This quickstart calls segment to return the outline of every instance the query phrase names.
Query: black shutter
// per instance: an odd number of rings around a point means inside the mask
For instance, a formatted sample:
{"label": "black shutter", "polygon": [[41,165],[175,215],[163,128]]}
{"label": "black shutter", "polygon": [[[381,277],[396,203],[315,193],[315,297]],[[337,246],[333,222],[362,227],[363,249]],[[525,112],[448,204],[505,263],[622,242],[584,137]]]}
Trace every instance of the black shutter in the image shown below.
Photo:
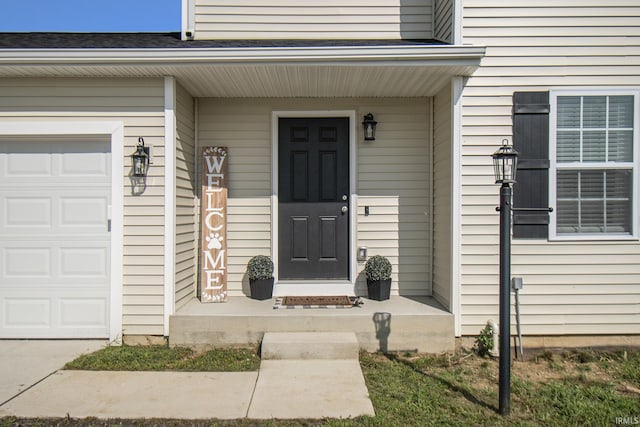
{"label": "black shutter", "polygon": [[[517,181],[514,187],[513,208],[530,208],[545,209],[550,206],[548,193],[549,177],[549,113],[550,109],[548,92],[514,92],[513,99],[513,142],[515,150],[519,153],[518,160]],[[515,211],[513,215],[513,238],[548,238],[549,213],[545,211]]]}

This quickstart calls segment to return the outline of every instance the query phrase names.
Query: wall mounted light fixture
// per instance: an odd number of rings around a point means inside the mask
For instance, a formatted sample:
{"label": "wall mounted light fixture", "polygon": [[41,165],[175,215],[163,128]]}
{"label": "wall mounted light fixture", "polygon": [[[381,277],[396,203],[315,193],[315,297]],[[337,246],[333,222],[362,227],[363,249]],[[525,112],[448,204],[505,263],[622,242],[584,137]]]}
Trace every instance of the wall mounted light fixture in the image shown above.
{"label": "wall mounted light fixture", "polygon": [[150,147],[145,146],[143,137],[139,137],[136,152],[131,155],[133,164],[133,171],[132,176],[139,178],[143,178],[147,176],[150,160]]}
{"label": "wall mounted light fixture", "polygon": [[364,131],[364,141],[375,141],[375,136],[376,128],[377,124],[372,113],[368,113],[368,114],[364,116],[364,119],[362,123]]}

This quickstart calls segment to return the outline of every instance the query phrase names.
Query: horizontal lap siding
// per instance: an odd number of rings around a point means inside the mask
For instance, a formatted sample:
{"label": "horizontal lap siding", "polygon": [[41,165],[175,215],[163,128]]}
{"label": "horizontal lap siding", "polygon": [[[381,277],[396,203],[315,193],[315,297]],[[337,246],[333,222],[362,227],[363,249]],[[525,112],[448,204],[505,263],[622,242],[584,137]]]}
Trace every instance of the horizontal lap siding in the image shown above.
{"label": "horizontal lap siding", "polygon": [[[462,289],[462,333],[468,335],[476,335],[488,319],[498,320],[498,256],[499,252],[498,215],[495,211],[498,201],[498,187],[494,185],[490,156],[504,138],[511,140],[511,98],[514,91],[539,91],[562,88],[612,86],[640,86],[640,4],[636,1],[613,1],[609,2],[574,0],[531,2],[469,0],[464,2],[464,43],[488,46],[487,55],[465,89],[463,104],[463,130]],[[640,332],[640,244],[636,242],[548,242],[544,240],[513,240],[512,275],[524,277],[524,286],[521,295],[523,334],[626,334]]]}
{"label": "horizontal lap siding", "polygon": [[[78,121],[123,120],[125,143],[124,151],[124,237],[123,296],[123,334],[163,334],[163,294],[164,176],[164,88],[162,79],[0,79],[0,121],[26,120],[41,121]],[[153,161],[147,179],[147,189],[142,196],[132,196],[130,176],[132,154],[140,136],[145,138],[145,144],[153,146]]]}
{"label": "horizontal lap siding", "polygon": [[451,187],[452,177],[452,165],[451,104],[451,89],[448,85],[434,97],[434,144],[433,219],[434,248],[433,265],[433,296],[446,307],[451,309],[451,265],[452,261],[451,257],[452,209]]}
{"label": "horizontal lap siding", "polygon": [[432,20],[433,11],[432,0],[377,0],[369,1],[359,0],[301,1],[283,0],[238,0],[232,1],[210,0],[195,0],[195,38],[200,39],[402,39],[428,39],[433,37]]}
{"label": "horizontal lap siding", "polygon": [[188,302],[195,292],[197,261],[197,232],[195,212],[195,185],[196,181],[195,154],[194,102],[190,94],[177,84],[176,112],[176,231],[175,306],[176,310]]}
{"label": "horizontal lap siding", "polygon": [[270,213],[271,179],[271,159],[270,130],[271,112],[269,106],[263,101],[256,102],[215,99],[200,99],[198,106],[198,142],[200,146],[227,146],[228,160],[228,185],[227,248],[228,288],[231,296],[247,294],[248,282],[245,276],[247,262],[254,255],[271,255],[271,217]]}
{"label": "horizontal lap siding", "polygon": [[[430,211],[430,132],[428,99],[403,99],[362,105],[367,111],[371,110],[379,123],[375,142],[358,141],[358,246],[368,246],[368,255],[383,255],[389,258],[393,266],[392,290],[405,295],[431,295],[431,228],[429,224]],[[365,205],[370,207],[370,216],[364,216]],[[361,274],[359,288],[364,289],[364,279]]]}
{"label": "horizontal lap siding", "polygon": [[[379,254],[388,256],[393,263],[395,288],[405,293],[426,295],[430,293],[430,229],[427,218],[429,194],[428,139],[429,130],[427,101],[423,99],[387,99],[383,100],[353,99],[320,100],[316,99],[200,99],[199,104],[199,142],[200,146],[219,145],[228,147],[229,165],[228,265],[230,295],[247,294],[246,264],[252,256],[260,254],[271,255],[271,111],[328,110],[355,110],[359,135],[361,118],[371,110],[379,122],[377,140],[373,142],[358,141],[358,239],[357,246],[369,246],[369,255]],[[364,217],[364,206],[371,206],[371,216]],[[360,278],[360,290],[364,292],[365,286]],[[359,274],[364,264],[359,264]]]}

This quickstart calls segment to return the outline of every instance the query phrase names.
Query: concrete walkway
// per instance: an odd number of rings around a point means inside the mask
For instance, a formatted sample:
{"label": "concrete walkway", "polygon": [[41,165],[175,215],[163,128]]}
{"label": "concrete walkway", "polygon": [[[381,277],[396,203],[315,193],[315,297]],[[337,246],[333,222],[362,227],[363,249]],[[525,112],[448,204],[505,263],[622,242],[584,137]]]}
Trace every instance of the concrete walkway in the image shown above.
{"label": "concrete walkway", "polygon": [[0,340],[0,405],[46,378],[61,368],[68,362],[83,354],[94,352],[105,346],[108,341],[100,340]]}
{"label": "concrete walkway", "polygon": [[27,391],[0,407],[0,416],[12,415],[18,417],[61,417],[84,418],[88,417],[107,418],[157,418],[202,419],[210,418],[231,419],[246,417],[258,373],[206,373],[160,372],[123,372],[59,371]]}
{"label": "concrete walkway", "polygon": [[[197,372],[127,372],[57,371],[32,385],[18,390],[0,406],[0,416],[32,417],[115,418],[233,419],[246,418],[260,419],[279,418],[348,418],[363,415],[375,415],[358,361],[353,359],[337,360],[263,360],[259,372],[227,373]],[[16,364],[15,369],[29,369],[29,366]],[[0,354],[0,364],[4,361],[6,355]],[[59,369],[71,358],[59,364]]]}
{"label": "concrete walkway", "polygon": [[276,418],[283,419],[306,418],[350,418],[362,415],[375,416],[374,409],[368,395],[368,391],[358,362],[353,360],[266,360],[261,363],[260,372],[253,399],[248,412],[248,418]]}

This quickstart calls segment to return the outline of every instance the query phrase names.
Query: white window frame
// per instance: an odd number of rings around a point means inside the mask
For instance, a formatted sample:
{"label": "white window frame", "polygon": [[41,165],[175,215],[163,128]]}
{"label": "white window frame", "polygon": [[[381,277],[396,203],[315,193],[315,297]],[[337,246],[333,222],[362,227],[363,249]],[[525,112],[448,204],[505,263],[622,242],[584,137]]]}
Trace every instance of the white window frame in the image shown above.
{"label": "white window frame", "polygon": [[[596,89],[588,88],[587,89],[555,90],[550,90],[549,145],[549,191],[550,203],[554,208],[550,215],[549,234],[549,240],[563,241],[610,240],[636,240],[640,238],[639,228],[640,222],[638,216],[639,211],[640,185],[638,185],[640,152],[639,138],[640,96],[640,89],[634,88],[623,89],[619,88],[600,88]],[[621,164],[617,162],[591,162],[587,165],[579,162],[557,164],[557,98],[567,96],[621,96],[634,96],[633,145],[633,162]],[[564,169],[575,170],[578,165],[581,170],[592,169],[627,169],[632,168],[632,207],[631,234],[577,233],[570,235],[557,233],[557,172]]]}

